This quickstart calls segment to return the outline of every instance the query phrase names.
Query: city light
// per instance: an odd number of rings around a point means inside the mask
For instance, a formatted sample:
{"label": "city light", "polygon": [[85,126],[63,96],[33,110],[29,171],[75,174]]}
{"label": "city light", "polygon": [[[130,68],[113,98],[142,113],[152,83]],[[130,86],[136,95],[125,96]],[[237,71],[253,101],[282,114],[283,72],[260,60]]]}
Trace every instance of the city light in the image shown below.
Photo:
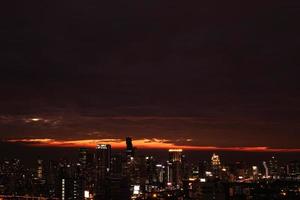
{"label": "city light", "polygon": [[36,122],[40,121],[42,119],[38,118],[32,118],[31,121]]}
{"label": "city light", "polygon": [[180,149],[169,149],[169,152],[182,152],[184,150]]}
{"label": "city light", "polygon": [[90,196],[90,194],[88,190],[85,190],[84,193],[84,198],[89,198]]}
{"label": "city light", "polygon": [[[211,200],[215,198],[215,190],[218,190],[220,195],[224,197],[229,196],[233,198],[238,197],[239,191],[242,190],[247,191],[246,196],[254,196],[258,194],[264,195],[264,188],[272,188],[274,184],[281,189],[279,192],[276,190],[271,191],[278,197],[288,197],[290,193],[300,197],[300,162],[294,161],[285,164],[286,168],[280,167],[279,163],[275,157],[271,157],[269,160],[261,162],[263,166],[255,165],[245,165],[241,162],[235,162],[227,164],[225,161],[221,163],[219,155],[214,153],[209,160],[197,162],[190,162],[187,160],[188,154],[181,149],[174,149],[164,150],[165,160],[161,154],[157,162],[157,156],[151,155],[139,155],[131,138],[127,137],[127,145],[122,152],[113,152],[110,143],[94,145],[94,149],[84,148],[79,148],[77,161],[59,160],[45,165],[45,161],[40,158],[36,162],[34,169],[26,170],[22,169],[23,164],[17,159],[10,161],[8,160],[0,161],[0,178],[4,171],[6,176],[10,176],[24,187],[28,183],[32,189],[29,197],[44,196],[53,199],[82,199],[89,200],[98,199],[127,200],[132,199],[147,200],[150,198],[163,200],[168,199],[178,200],[187,198],[192,200],[197,199],[198,191],[205,191]],[[0,190],[0,198],[7,199],[7,195],[11,195],[16,198],[12,193],[15,189],[22,194],[17,197],[22,200],[24,194],[16,188],[12,188],[10,193],[2,195]],[[40,195],[35,192],[40,187],[50,188]],[[4,184],[0,185],[0,189],[10,184],[3,179]],[[49,177],[56,177],[52,182],[47,181]],[[9,191],[11,186],[8,186],[5,191]],[[256,192],[257,187],[261,192]],[[276,183],[279,179],[281,184]]]}

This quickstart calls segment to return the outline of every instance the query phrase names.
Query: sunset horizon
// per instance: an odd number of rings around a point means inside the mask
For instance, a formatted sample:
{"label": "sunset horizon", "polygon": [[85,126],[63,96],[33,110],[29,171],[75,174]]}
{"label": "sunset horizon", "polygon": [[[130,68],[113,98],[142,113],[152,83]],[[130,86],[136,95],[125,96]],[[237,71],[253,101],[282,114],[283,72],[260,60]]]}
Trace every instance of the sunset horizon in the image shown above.
{"label": "sunset horizon", "polygon": [[[171,148],[178,149],[188,150],[203,151],[224,151],[259,152],[300,152],[300,149],[296,148],[272,148],[264,146],[248,146],[240,147],[236,146],[230,147],[206,146],[196,146],[180,145],[176,145],[170,141],[162,139],[153,138],[151,139],[141,139],[133,140],[136,148],[141,149],[173,149]],[[75,148],[79,148],[84,147],[94,149],[99,144],[107,144],[111,145],[115,149],[123,149],[126,147],[125,140],[119,139],[108,139],[76,140],[60,140],[45,138],[41,139],[35,138],[37,139],[14,139],[2,140],[2,142],[16,143],[28,146],[37,147],[58,147],[65,148],[63,147]]]}

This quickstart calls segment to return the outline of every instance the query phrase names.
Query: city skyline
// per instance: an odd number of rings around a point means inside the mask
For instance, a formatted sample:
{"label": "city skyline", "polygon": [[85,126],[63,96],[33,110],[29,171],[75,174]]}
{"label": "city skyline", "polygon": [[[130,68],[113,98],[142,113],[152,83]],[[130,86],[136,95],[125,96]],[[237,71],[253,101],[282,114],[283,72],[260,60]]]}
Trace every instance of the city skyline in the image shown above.
{"label": "city skyline", "polygon": [[59,157],[50,160],[46,157],[40,157],[32,163],[30,168],[20,159],[16,158],[8,159],[0,158],[0,198],[7,199],[56,199],[113,200],[128,199],[145,200],[204,200],[213,199],[224,200],[245,199],[276,199],[291,200],[298,199],[300,195],[300,164],[299,160],[284,161],[273,155],[264,160],[260,160],[259,163],[233,160],[229,161],[216,153],[211,153],[209,158],[198,157],[193,163],[188,159],[190,153],[178,148],[167,149],[164,153],[169,155],[163,159],[161,154],[156,156],[149,152],[145,154],[136,148],[134,139],[127,136],[125,141],[126,145],[121,151],[115,152],[109,143],[99,143],[91,149],[87,148],[77,148],[76,159],[70,159],[71,153],[68,153],[68,157]]}
{"label": "city skyline", "polygon": [[29,1],[5,1],[1,11],[0,46],[0,200],[166,200],[300,200],[300,43],[300,3],[294,0],[253,0],[249,1],[231,0],[209,0],[193,1],[171,0],[71,0],[33,0]]}

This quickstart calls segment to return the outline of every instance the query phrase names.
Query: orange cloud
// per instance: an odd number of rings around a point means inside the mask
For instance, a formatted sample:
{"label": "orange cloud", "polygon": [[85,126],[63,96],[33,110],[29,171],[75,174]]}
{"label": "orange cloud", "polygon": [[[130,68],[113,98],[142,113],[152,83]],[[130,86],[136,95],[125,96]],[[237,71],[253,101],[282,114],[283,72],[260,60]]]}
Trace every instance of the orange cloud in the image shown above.
{"label": "orange cloud", "polygon": [[[187,150],[218,151],[239,151],[262,152],[300,152],[300,149],[294,148],[288,149],[290,148],[280,148],[258,147],[227,147],[205,146],[197,146],[181,145],[177,145],[166,139],[161,139],[154,138],[150,139],[143,139],[133,140],[134,144],[137,148],[148,149],[162,149],[179,148]],[[64,147],[84,147],[95,148],[96,145],[102,143],[111,144],[113,148],[125,148],[125,141],[120,139],[104,139],[94,140],[96,139],[88,140],[60,140],[45,138],[40,139],[19,139],[7,140],[7,142],[18,143],[23,143],[31,146]]]}

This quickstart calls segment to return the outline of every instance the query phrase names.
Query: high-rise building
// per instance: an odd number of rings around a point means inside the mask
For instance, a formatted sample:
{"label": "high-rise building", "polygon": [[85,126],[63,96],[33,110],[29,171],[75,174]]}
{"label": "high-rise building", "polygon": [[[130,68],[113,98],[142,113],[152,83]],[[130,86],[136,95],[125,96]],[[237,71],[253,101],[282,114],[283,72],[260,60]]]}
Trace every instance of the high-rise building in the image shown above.
{"label": "high-rise building", "polygon": [[300,162],[298,161],[291,161],[287,166],[287,174],[292,177],[295,177],[300,176]]}
{"label": "high-rise building", "polygon": [[214,153],[213,154],[211,158],[211,163],[213,168],[216,167],[220,167],[221,163],[220,160],[219,155],[218,155]]}
{"label": "high-rise building", "polygon": [[182,149],[169,149],[169,161],[172,162],[177,162],[175,161],[181,162],[182,160]]}
{"label": "high-rise building", "polygon": [[263,160],[263,164],[265,171],[265,178],[269,178],[269,169],[266,162],[264,161]]}
{"label": "high-rise building", "polygon": [[114,176],[121,176],[123,171],[122,155],[120,154],[116,154],[112,156],[111,161],[111,174]]}
{"label": "high-rise building", "polygon": [[167,186],[171,186],[173,181],[173,172],[172,163],[168,161],[167,160],[166,167],[166,180]]}
{"label": "high-rise building", "polygon": [[111,168],[111,145],[107,144],[98,144],[96,148],[96,199],[103,200],[107,199],[108,191],[108,181],[109,175]]}
{"label": "high-rise building", "polygon": [[58,183],[57,197],[62,200],[75,199],[81,199],[83,195],[83,191],[81,190],[81,186],[80,182],[76,176],[75,167],[70,164],[64,163],[60,163],[58,178],[58,180],[57,185]]}
{"label": "high-rise building", "polygon": [[110,171],[111,167],[111,145],[107,144],[98,144],[96,148],[96,161],[97,175],[97,179],[102,179],[106,177]]}
{"label": "high-rise building", "polygon": [[58,163],[54,161],[50,160],[52,161],[49,161],[47,177],[48,193],[50,198],[55,197],[55,194],[58,192],[59,188],[57,187],[58,173]]}
{"label": "high-rise building", "polygon": [[126,137],[126,153],[127,157],[131,158],[129,157],[134,157],[134,152],[135,154],[134,149],[132,142],[132,138],[128,137]]}
{"label": "high-rise building", "polygon": [[169,149],[169,163],[168,161],[167,166],[168,173],[167,174],[168,176],[167,181],[168,179],[168,184],[178,187],[178,186],[182,185],[183,168],[182,161],[182,149]]}
{"label": "high-rise building", "polygon": [[215,177],[218,178],[220,177],[221,169],[221,163],[219,155],[218,155],[214,153],[213,154],[211,158],[211,162],[212,172]]}
{"label": "high-rise building", "polygon": [[164,166],[161,164],[156,164],[156,168],[157,182],[161,185],[164,183],[165,179],[164,177],[165,173],[165,166]]}
{"label": "high-rise building", "polygon": [[87,148],[80,148],[79,151],[79,159],[78,159],[80,164],[83,170],[84,169],[85,169],[87,165],[88,157],[88,153],[89,153]]}
{"label": "high-rise building", "polygon": [[40,179],[40,181],[43,177],[43,160],[39,160],[41,159],[37,160],[37,165],[38,163],[37,170],[37,179]]}
{"label": "high-rise building", "polygon": [[269,170],[269,174],[271,178],[276,179],[280,177],[278,177],[279,175],[279,168],[277,158],[276,160],[275,156],[271,156],[273,157],[269,160],[268,166]]}
{"label": "high-rise building", "polygon": [[258,167],[256,166],[252,166],[252,174],[253,180],[257,180],[258,178],[259,170],[258,172]]}

